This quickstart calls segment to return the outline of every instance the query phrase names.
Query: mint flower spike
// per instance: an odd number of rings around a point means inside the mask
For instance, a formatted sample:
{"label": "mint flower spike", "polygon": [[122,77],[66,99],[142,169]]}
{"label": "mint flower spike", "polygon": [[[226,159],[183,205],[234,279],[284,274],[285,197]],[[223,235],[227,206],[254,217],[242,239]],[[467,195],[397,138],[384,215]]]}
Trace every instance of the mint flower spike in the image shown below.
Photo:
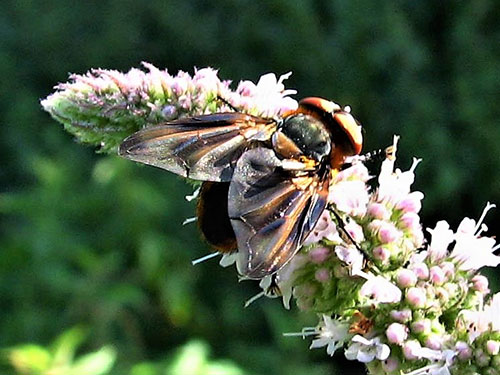
{"label": "mint flower spike", "polygon": [[276,117],[285,112],[297,108],[298,103],[288,96],[297,92],[285,89],[283,82],[291,73],[286,74],[278,78],[272,73],[263,75],[256,84],[250,81],[241,81],[233,92],[230,87],[231,81],[219,79],[217,70],[211,68],[195,69],[193,75],[180,71],[175,75],[170,75],[167,70],[161,70],[149,63],[142,63],[146,71],[134,68],[126,73],[103,69],[93,69],[85,74],[71,74],[68,82],[55,86],[56,91],[41,102],[42,107],[56,120],[62,123],[67,131],[74,135],[80,142],[99,147],[100,152],[115,153],[121,141],[129,135],[143,128],[182,117],[228,111],[238,108],[239,111],[259,116]]}
{"label": "mint flower spike", "polygon": [[[313,336],[310,349],[325,347],[328,355],[343,349],[347,358],[365,363],[370,374],[451,374],[497,374],[500,363],[500,293],[488,299],[488,280],[477,272],[482,267],[500,265],[500,257],[493,253],[499,249],[493,238],[483,237],[487,229],[483,222],[486,212],[494,206],[488,203],[478,222],[466,217],[454,232],[444,220],[428,231],[431,235],[429,243],[425,241],[419,215],[424,195],[411,189],[419,159],[415,159],[407,171],[396,169],[395,153],[382,162],[378,176],[371,176],[360,158],[350,167],[334,174],[329,194],[329,202],[335,214],[327,209],[294,259],[276,275],[275,281],[279,287],[286,286],[286,295],[291,295],[300,309],[318,314],[320,318],[317,326],[289,336]],[[265,292],[270,280],[261,281],[262,296],[273,297]],[[379,184],[374,188],[368,187],[368,181],[374,177]],[[395,137],[392,149],[396,149],[398,138]],[[345,235],[344,230],[348,232],[355,245]],[[285,307],[289,307],[290,300],[284,299]]]}

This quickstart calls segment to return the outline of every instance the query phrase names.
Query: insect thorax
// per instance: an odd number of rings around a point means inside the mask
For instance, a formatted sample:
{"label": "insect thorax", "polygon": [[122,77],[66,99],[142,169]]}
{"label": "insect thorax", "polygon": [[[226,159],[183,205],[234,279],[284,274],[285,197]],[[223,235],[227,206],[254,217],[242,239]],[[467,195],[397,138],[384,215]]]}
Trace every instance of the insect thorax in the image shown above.
{"label": "insect thorax", "polygon": [[295,114],[284,119],[278,130],[295,144],[302,153],[302,154],[319,162],[329,155],[331,151],[332,145],[330,134],[323,123],[314,117],[306,114]]}

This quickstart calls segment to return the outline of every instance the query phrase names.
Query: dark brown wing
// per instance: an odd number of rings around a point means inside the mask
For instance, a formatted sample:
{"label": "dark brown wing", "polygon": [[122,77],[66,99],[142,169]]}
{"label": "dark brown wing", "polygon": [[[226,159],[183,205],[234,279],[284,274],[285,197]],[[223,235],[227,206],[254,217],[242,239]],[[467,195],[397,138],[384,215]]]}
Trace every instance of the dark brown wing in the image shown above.
{"label": "dark brown wing", "polygon": [[238,161],[229,190],[228,212],[236,237],[240,254],[238,261],[238,270],[242,275],[258,279],[276,272],[294,256],[307,236],[311,232],[327,204],[328,188],[330,174],[326,167],[322,173],[294,177],[295,172],[283,170],[282,161],[277,158],[273,150],[261,148],[255,148],[244,153]]}
{"label": "dark brown wing", "polygon": [[250,142],[268,140],[276,128],[276,123],[272,120],[235,112],[204,115],[181,119],[161,125],[141,130],[126,138],[120,146],[119,154],[128,159],[162,168],[185,177],[198,180],[219,182],[224,181],[230,181],[236,162]]}

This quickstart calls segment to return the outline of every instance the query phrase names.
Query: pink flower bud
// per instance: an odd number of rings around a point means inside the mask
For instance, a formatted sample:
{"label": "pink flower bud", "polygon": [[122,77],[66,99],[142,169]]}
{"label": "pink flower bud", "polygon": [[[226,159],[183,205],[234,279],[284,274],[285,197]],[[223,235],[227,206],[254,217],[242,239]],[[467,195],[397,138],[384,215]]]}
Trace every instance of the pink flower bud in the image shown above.
{"label": "pink flower bud", "polygon": [[474,351],[474,355],[477,365],[481,366],[479,367],[484,367],[488,365],[490,360],[490,357],[480,348],[479,348]]}
{"label": "pink flower bud", "polygon": [[442,345],[442,335],[432,334],[428,336],[425,341],[425,346],[431,349],[436,350],[440,350]]}
{"label": "pink flower bud", "polygon": [[390,312],[391,318],[397,321],[402,323],[407,322],[410,320],[411,320],[412,315],[412,311],[409,309],[405,309],[401,310],[393,310]]}
{"label": "pink flower bud", "polygon": [[331,275],[329,270],[325,268],[319,268],[315,273],[315,279],[320,282],[323,283],[328,281],[331,279]]}
{"label": "pink flower bud", "polygon": [[386,206],[380,203],[370,203],[367,208],[367,214],[372,217],[376,219],[384,220],[388,220],[390,217],[390,213],[386,207]]}
{"label": "pink flower bud", "polygon": [[385,222],[381,220],[375,219],[369,223],[367,227],[370,232],[375,236],[376,236],[382,226]]}
{"label": "pink flower bud", "polygon": [[454,277],[455,275],[455,265],[451,262],[443,262],[440,266],[444,273],[447,278],[450,279]]}
{"label": "pink flower bud", "polygon": [[410,267],[415,273],[417,277],[421,280],[427,280],[429,276],[429,270],[428,266],[424,263],[415,263]]}
{"label": "pink flower bud", "polygon": [[431,329],[431,323],[430,319],[423,319],[416,321],[411,324],[411,328],[412,332],[417,333],[421,333],[425,334],[430,333]]}
{"label": "pink flower bud", "polygon": [[322,263],[328,258],[331,253],[329,248],[322,246],[320,247],[316,247],[310,250],[308,253],[311,262],[318,264]]}
{"label": "pink flower bud", "polygon": [[419,358],[419,354],[421,347],[420,343],[416,340],[407,340],[403,346],[403,353],[406,359],[410,360],[414,360]]}
{"label": "pink flower bud", "polygon": [[380,261],[384,263],[388,261],[390,257],[390,252],[386,247],[382,246],[378,246],[373,249],[373,256],[375,259]]}
{"label": "pink flower bud", "polygon": [[379,240],[383,243],[387,244],[395,241],[401,237],[401,232],[391,223],[383,222],[383,223],[380,228],[378,234]]}
{"label": "pink flower bud", "polygon": [[486,343],[486,351],[491,355],[498,355],[500,351],[500,342],[495,340],[488,340]]}
{"label": "pink flower bud", "polygon": [[417,213],[412,212],[408,212],[404,214],[400,218],[399,222],[399,226],[411,232],[411,233],[416,232],[421,230],[420,223],[420,218]]}
{"label": "pink flower bud", "polygon": [[400,345],[407,339],[408,335],[408,329],[405,325],[398,323],[393,323],[389,325],[389,326],[386,330],[386,335],[389,342],[395,344]]}
{"label": "pink flower bud", "polygon": [[236,92],[237,91],[240,95],[245,96],[254,96],[256,93],[257,89],[256,85],[252,82],[248,80],[244,80],[239,82]]}
{"label": "pink flower bud", "polygon": [[397,274],[396,279],[399,286],[403,288],[407,288],[415,285],[417,281],[417,277],[413,271],[408,269],[400,269]]}
{"label": "pink flower bud", "polygon": [[412,287],[408,289],[406,297],[409,303],[417,308],[421,308],[425,307],[427,300],[426,294],[424,289],[416,287]]}
{"label": "pink flower bud", "polygon": [[355,242],[359,243],[363,241],[364,237],[363,228],[358,224],[354,221],[352,220],[345,225],[346,230]]}
{"label": "pink flower bud", "polygon": [[445,274],[442,269],[438,266],[432,266],[430,270],[430,278],[433,283],[437,285],[441,285],[442,284],[446,281],[446,277]]}
{"label": "pink flower bud", "polygon": [[423,193],[418,191],[414,191],[409,194],[404,198],[397,203],[395,208],[403,211],[406,212],[418,213],[421,209],[422,205],[421,206],[421,201],[424,197]]}
{"label": "pink flower bud", "polygon": [[468,344],[466,342],[462,341],[458,341],[455,345],[455,347],[458,353],[458,358],[461,360],[467,360],[471,358],[472,356],[472,351]]}
{"label": "pink flower bud", "polygon": [[395,371],[399,368],[399,360],[395,357],[390,357],[383,361],[382,362],[382,366],[385,372],[387,373],[391,373]]}
{"label": "pink flower bud", "polygon": [[487,278],[485,276],[478,274],[472,278],[473,286],[474,290],[478,291],[484,294],[488,294],[490,292],[489,287],[489,282]]}
{"label": "pink flower bud", "polygon": [[445,287],[436,287],[435,292],[436,297],[438,298],[441,303],[442,304],[446,304],[448,301],[449,303],[450,295],[450,294]]}
{"label": "pink flower bud", "polygon": [[339,265],[335,265],[333,271],[334,277],[338,279],[346,277],[349,273],[347,267],[341,266],[343,265],[337,264]]}

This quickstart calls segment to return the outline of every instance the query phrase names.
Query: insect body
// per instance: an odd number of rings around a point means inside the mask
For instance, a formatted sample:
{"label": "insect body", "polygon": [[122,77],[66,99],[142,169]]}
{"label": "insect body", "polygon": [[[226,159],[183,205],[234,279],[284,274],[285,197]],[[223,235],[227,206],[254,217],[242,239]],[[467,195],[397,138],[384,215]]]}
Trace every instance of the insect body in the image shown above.
{"label": "insect body", "polygon": [[310,97],[300,101],[297,110],[287,113],[279,119],[257,117],[238,112],[219,113],[179,119],[165,124],[141,130],[124,140],[120,147],[119,155],[132,160],[162,168],[187,178],[203,181],[197,212],[200,229],[209,243],[222,252],[238,251],[237,267],[240,273],[246,277],[258,279],[276,272],[292,258],[315,225],[327,205],[328,190],[332,171],[340,168],[346,156],[359,154],[362,146],[361,127],[351,115],[334,103],[320,98]]}

